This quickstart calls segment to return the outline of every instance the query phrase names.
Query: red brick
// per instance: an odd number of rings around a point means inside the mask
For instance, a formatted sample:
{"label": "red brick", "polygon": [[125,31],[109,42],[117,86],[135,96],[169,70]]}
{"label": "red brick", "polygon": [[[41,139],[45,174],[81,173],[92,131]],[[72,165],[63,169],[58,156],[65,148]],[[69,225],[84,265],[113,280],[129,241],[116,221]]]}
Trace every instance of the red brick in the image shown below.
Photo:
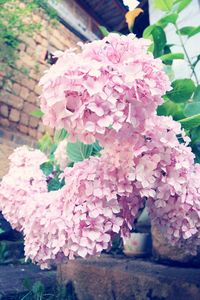
{"label": "red brick", "polygon": [[34,41],[38,44],[41,44],[43,39],[43,38],[40,34],[36,34],[34,37]]}
{"label": "red brick", "polygon": [[26,52],[27,54],[32,55],[33,55],[35,51],[34,48],[30,47],[27,47]]}
{"label": "red brick", "polygon": [[30,73],[29,74],[30,77],[37,81],[40,80],[41,76],[41,74],[37,72],[35,71],[37,70],[31,69]]}
{"label": "red brick", "polygon": [[18,127],[20,131],[21,132],[27,134],[28,132],[28,127],[21,124],[18,126]]}
{"label": "red brick", "polygon": [[37,134],[37,139],[41,139],[43,135],[42,133],[38,131]]}
{"label": "red brick", "polygon": [[21,85],[21,82],[27,78],[22,72],[15,70],[13,73],[13,79],[12,77],[13,81],[14,81]]}
{"label": "red brick", "polygon": [[28,37],[24,35],[22,38],[22,39],[26,44],[34,49],[36,46],[36,44],[33,38]]}
{"label": "red brick", "polygon": [[42,90],[41,86],[37,85],[36,84],[34,91],[37,95],[40,95],[42,91]]}
{"label": "red brick", "polygon": [[53,36],[51,36],[49,40],[50,44],[56,48],[56,49],[61,50],[63,49],[63,44],[59,42],[59,40]]}
{"label": "red brick", "polygon": [[14,107],[14,108],[21,109],[22,109],[23,105],[23,99],[15,95],[5,92],[1,94],[0,101],[4,103]]}
{"label": "red brick", "polygon": [[2,116],[7,117],[8,117],[9,111],[9,109],[7,105],[3,104],[0,106],[0,112]]}
{"label": "red brick", "polygon": [[36,103],[37,97],[35,93],[34,92],[30,92],[30,93],[26,100],[30,103]]}
{"label": "red brick", "polygon": [[10,122],[9,121],[7,118],[0,118],[0,125],[7,127],[9,127]]}
{"label": "red brick", "polygon": [[32,67],[34,67],[35,61],[32,56],[29,55],[25,52],[21,52],[20,55],[20,62],[21,60],[23,67],[24,65],[31,68]]}
{"label": "red brick", "polygon": [[31,115],[29,123],[30,127],[35,128],[38,126],[40,119],[32,116]]}
{"label": "red brick", "polygon": [[18,47],[19,50],[21,51],[25,51],[25,49],[26,45],[23,43],[21,43]]}
{"label": "red brick", "polygon": [[17,122],[20,120],[20,111],[16,110],[17,109],[12,108],[10,112],[9,119],[10,121]]}
{"label": "red brick", "polygon": [[36,84],[37,83],[33,80],[27,77],[23,79],[21,83],[22,85],[31,90],[34,90],[34,88]]}
{"label": "red brick", "polygon": [[47,40],[48,34],[48,29],[46,29],[46,23],[45,25],[42,21],[43,24],[41,25],[43,25],[40,31],[41,36],[45,38],[42,40]]}
{"label": "red brick", "polygon": [[21,89],[20,96],[21,97],[25,100],[27,100],[27,99],[29,95],[29,91],[26,87],[22,87]]}
{"label": "red brick", "polygon": [[28,125],[29,121],[29,117],[30,118],[28,114],[26,114],[23,112],[21,113],[20,122],[21,124]]}
{"label": "red brick", "polygon": [[31,137],[36,138],[37,136],[37,130],[35,129],[29,128],[28,132]]}
{"label": "red brick", "polygon": [[44,127],[43,123],[40,122],[38,127],[38,131],[42,133],[46,132],[45,131],[45,125]]}
{"label": "red brick", "polygon": [[27,102],[24,103],[24,107],[23,111],[28,114],[29,114],[39,108],[37,106]]}
{"label": "red brick", "polygon": [[38,45],[35,50],[35,54],[37,58],[37,61],[43,63],[45,62],[45,58],[47,50],[46,48],[40,45]]}
{"label": "red brick", "polygon": [[21,90],[21,86],[17,83],[14,83],[12,87],[12,91],[13,91],[15,95],[20,95]]}

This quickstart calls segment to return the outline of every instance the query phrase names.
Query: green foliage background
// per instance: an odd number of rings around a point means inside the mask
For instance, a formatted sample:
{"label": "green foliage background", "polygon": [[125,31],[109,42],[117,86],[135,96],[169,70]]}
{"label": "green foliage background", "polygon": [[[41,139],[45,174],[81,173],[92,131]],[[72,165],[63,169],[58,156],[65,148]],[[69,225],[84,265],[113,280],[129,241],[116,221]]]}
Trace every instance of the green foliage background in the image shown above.
{"label": "green foliage background", "polygon": [[[47,16],[52,19],[56,18],[56,13],[53,9],[49,7],[46,0],[20,0],[22,1],[14,0],[0,0],[0,65],[0,74],[1,82],[0,89],[5,85],[6,81],[12,77],[13,71],[16,67],[16,62],[18,55],[18,48],[21,42],[21,35],[24,34],[28,35],[31,37],[33,33],[39,31],[43,26],[39,23],[32,22],[30,18],[31,14],[35,14],[39,13],[39,9],[42,8],[45,10]],[[26,73],[28,71],[21,69],[22,72]]]}

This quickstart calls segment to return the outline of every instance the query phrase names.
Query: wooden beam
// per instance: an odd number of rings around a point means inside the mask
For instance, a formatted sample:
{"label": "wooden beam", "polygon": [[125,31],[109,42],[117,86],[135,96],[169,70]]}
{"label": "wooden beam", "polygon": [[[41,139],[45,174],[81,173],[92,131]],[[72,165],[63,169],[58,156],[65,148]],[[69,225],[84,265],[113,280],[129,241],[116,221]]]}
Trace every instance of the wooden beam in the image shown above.
{"label": "wooden beam", "polygon": [[88,4],[88,3],[83,0],[75,0],[75,1],[83,10],[87,12],[87,13],[92,19],[96,21],[97,25],[101,25],[106,26],[106,27],[108,30],[109,31],[113,30],[106,24],[105,23],[94,11],[94,9],[89,5]]}
{"label": "wooden beam", "polygon": [[128,11],[125,7],[120,0],[112,0],[113,4],[114,2],[115,7],[116,7],[120,10],[122,14],[124,14]]}

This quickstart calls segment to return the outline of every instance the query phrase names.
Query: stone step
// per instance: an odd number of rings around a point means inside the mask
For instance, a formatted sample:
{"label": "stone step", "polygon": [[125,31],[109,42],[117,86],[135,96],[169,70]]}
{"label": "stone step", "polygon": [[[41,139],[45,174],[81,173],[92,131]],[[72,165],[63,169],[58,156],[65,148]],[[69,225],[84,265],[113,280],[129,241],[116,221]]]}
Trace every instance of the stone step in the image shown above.
{"label": "stone step", "polygon": [[82,259],[77,259],[59,267],[58,277],[60,282],[64,284],[70,284],[73,288],[76,299],[81,300],[200,300],[200,269],[179,267],[162,265],[146,260],[129,258],[113,258],[108,256],[98,258]]}
{"label": "stone step", "polygon": [[[25,282],[29,282],[33,286],[37,282],[41,282],[45,289],[45,293],[47,291],[51,293],[56,287],[56,271],[54,270],[48,271],[44,271],[40,270],[40,268],[36,266],[31,264],[16,266],[12,265],[8,265],[0,266],[0,300],[19,300],[30,292],[28,288],[26,287]],[[27,297],[24,299],[34,299],[33,297],[31,298]],[[43,299],[45,298],[40,298]]]}

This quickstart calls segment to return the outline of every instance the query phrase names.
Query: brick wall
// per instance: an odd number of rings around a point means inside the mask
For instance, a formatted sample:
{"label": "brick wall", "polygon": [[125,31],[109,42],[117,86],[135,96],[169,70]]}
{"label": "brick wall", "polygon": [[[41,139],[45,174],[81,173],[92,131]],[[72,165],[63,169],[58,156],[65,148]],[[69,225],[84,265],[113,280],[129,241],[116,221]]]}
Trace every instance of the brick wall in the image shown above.
{"label": "brick wall", "polygon": [[[24,35],[22,38],[23,42],[19,45],[19,57],[16,63],[17,69],[14,70],[12,78],[0,92],[0,126],[6,127],[14,131],[19,131],[24,134],[28,135],[35,139],[40,138],[48,130],[52,135],[53,131],[44,127],[41,120],[29,114],[39,106],[38,97],[41,91],[38,82],[42,74],[50,66],[45,59],[47,51],[51,53],[57,50],[64,50],[71,47],[74,47],[80,39],[71,32],[63,25],[57,21],[56,22],[48,21],[43,11],[41,9],[38,14],[32,16],[33,22],[40,22],[42,25],[42,29],[30,37]],[[23,72],[20,71],[22,68]]]}

